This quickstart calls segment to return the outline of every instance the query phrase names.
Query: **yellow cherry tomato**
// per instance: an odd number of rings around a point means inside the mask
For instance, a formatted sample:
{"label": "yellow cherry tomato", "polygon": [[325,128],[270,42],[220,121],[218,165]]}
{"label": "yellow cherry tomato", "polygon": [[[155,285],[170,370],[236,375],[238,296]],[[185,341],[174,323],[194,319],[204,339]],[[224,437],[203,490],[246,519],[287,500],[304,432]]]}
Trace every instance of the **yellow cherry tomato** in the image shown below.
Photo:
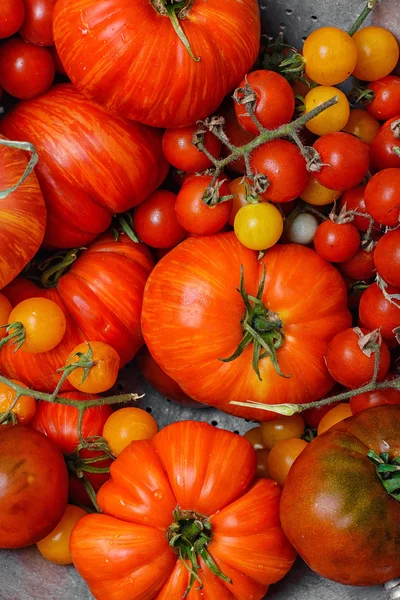
{"label": "yellow cherry tomato", "polygon": [[9,323],[20,323],[24,326],[25,336],[22,348],[25,352],[34,353],[40,353],[50,351],[60,343],[65,333],[66,327],[66,320],[63,312],[59,305],[48,299],[40,297],[35,297],[24,300],[14,307],[9,317]]}
{"label": "yellow cherry tomato", "polygon": [[236,215],[234,223],[234,227],[235,233],[240,242],[246,247],[258,251],[267,249],[275,245],[281,236],[283,231],[283,218],[279,210],[273,204],[266,202],[260,202],[256,204],[248,204],[240,209]]}
{"label": "yellow cherry tomato", "polygon": [[268,468],[270,477],[280,485],[283,486],[290,470],[296,459],[307,446],[307,442],[301,439],[295,438],[283,439],[275,445],[268,456]]}
{"label": "yellow cherry tomato", "polygon": [[251,429],[244,434],[244,436],[252,445],[255,450],[260,450],[265,448],[265,445],[262,437],[261,428],[260,426]]}
{"label": "yellow cherry tomato", "polygon": [[318,206],[322,206],[330,204],[337,200],[341,196],[343,192],[329,189],[320,184],[311,174],[309,182],[305,190],[301,193],[300,198],[310,205]]}
{"label": "yellow cherry tomato", "polygon": [[353,74],[358,79],[369,82],[378,80],[390,74],[396,66],[399,59],[399,46],[397,41],[391,32],[386,29],[375,26],[370,26],[361,29],[354,34],[353,39],[357,49],[358,58]]}
{"label": "yellow cherry tomato", "polygon": [[293,438],[299,438],[304,434],[305,428],[305,424],[304,420],[300,414],[296,414],[292,416],[280,416],[276,419],[261,423],[260,427],[263,443],[264,441],[264,447],[270,450],[281,440]]}
{"label": "yellow cherry tomato", "polygon": [[256,451],[257,463],[256,476],[263,478],[269,478],[270,476],[268,466],[268,459],[270,452],[269,450],[264,448]]}
{"label": "yellow cherry tomato", "polygon": [[120,358],[116,350],[108,344],[96,341],[92,341],[82,343],[75,348],[66,362],[67,365],[73,364],[81,360],[80,354],[86,354],[89,350],[89,344],[92,351],[92,359],[93,365],[88,372],[86,378],[84,378],[85,371],[83,367],[79,367],[75,369],[68,375],[67,380],[77,389],[82,392],[93,394],[104,392],[110,389],[115,383],[117,379],[120,363]]}
{"label": "yellow cherry tomato", "polygon": [[330,86],[338,84],[346,80],[352,73],[356,65],[357,59],[357,48],[352,38],[344,31],[335,27],[322,27],[310,34],[304,44],[302,53],[305,60],[305,70],[308,77],[313,81],[321,85]]}
{"label": "yellow cherry tomato", "polygon": [[[16,415],[18,423],[27,425],[33,418],[36,411],[36,402],[34,398],[30,396],[21,396],[18,400],[11,412]],[[4,383],[0,383],[0,413],[4,413],[11,407],[15,400],[16,396],[16,392]],[[14,383],[22,387],[27,388],[25,384],[17,380],[10,380]]]}
{"label": "yellow cherry tomato", "polygon": [[108,443],[112,453],[117,456],[133,441],[144,440],[153,438],[158,433],[158,425],[152,416],[144,410],[137,408],[126,407],[115,411],[107,420],[103,429],[103,436]]}
{"label": "yellow cherry tomato", "polygon": [[87,515],[87,512],[80,507],[68,504],[61,520],[51,533],[36,544],[39,551],[45,559],[54,563],[63,565],[72,564],[72,559],[69,548],[69,542],[72,531],[75,526],[80,519]]}
{"label": "yellow cherry tomato", "polygon": [[376,119],[365,110],[361,109],[352,109],[347,123],[343,128],[342,131],[352,134],[359,138],[366,143],[370,144],[377,134],[380,128],[380,122]]}
{"label": "yellow cherry tomato", "polygon": [[318,426],[318,435],[323,433],[332,427],[337,423],[347,418],[352,416],[352,412],[349,403],[340,403],[330,410],[321,420]]}
{"label": "yellow cherry tomato", "polygon": [[346,124],[350,115],[350,106],[347,98],[343,92],[336,87],[328,86],[318,86],[309,91],[305,98],[305,112],[307,113],[334,97],[338,97],[338,102],[309,121],[306,125],[307,129],[313,133],[320,136],[326,134],[340,131]]}

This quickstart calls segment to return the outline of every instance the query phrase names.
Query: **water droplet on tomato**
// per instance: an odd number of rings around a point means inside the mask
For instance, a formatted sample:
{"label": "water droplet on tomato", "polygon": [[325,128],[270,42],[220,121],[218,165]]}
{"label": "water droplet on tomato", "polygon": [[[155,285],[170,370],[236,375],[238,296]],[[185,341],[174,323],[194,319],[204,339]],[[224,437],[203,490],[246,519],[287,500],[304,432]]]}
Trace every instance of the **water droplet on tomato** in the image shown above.
{"label": "water droplet on tomato", "polygon": [[160,490],[156,490],[155,492],[154,490],[154,496],[156,500],[162,500],[163,498],[163,494]]}

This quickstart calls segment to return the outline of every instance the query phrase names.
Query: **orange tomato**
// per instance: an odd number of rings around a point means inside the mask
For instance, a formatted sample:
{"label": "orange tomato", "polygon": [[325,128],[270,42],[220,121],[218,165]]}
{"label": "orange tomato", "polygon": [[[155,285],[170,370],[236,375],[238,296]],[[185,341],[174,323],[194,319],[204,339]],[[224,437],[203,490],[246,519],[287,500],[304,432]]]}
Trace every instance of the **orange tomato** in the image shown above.
{"label": "orange tomato", "polygon": [[103,429],[103,436],[108,442],[111,452],[117,457],[130,443],[134,441],[151,439],[158,433],[158,426],[154,418],[146,411],[138,408],[128,407],[115,411],[107,420]]}
{"label": "orange tomato", "polygon": [[261,428],[262,427],[258,426],[251,429],[244,434],[244,437],[252,444],[253,448],[257,451],[265,448],[264,439],[263,441],[262,435]]}
{"label": "orange tomato", "polygon": [[69,548],[69,541],[73,529],[80,519],[87,515],[86,511],[80,507],[68,504],[61,520],[55,528],[44,538],[36,544],[38,549],[42,556],[51,562],[64,565],[72,564],[72,559]]}
{"label": "orange tomato", "polygon": [[93,394],[104,392],[110,389],[115,383],[117,379],[120,363],[119,355],[113,347],[103,342],[93,341],[89,341],[78,345],[73,351],[66,364],[70,365],[80,361],[80,354],[86,354],[91,347],[93,365],[86,374],[83,367],[78,367],[69,374],[67,379],[74,387],[82,392]]}
{"label": "orange tomato", "polygon": [[290,470],[293,464],[297,458],[308,445],[306,441],[296,438],[290,438],[288,439],[284,439],[277,443],[270,452],[268,459],[268,468],[270,477],[280,485],[283,486]]}
{"label": "orange tomato", "polygon": [[[12,311],[12,306],[8,299],[2,294],[0,294],[0,325],[4,325],[9,323],[9,317]],[[6,336],[6,328],[4,327],[0,329],[0,339]]]}
{"label": "orange tomato", "polygon": [[341,196],[343,192],[329,189],[320,184],[311,174],[309,182],[305,190],[300,194],[300,198],[310,205],[318,206],[322,206],[330,204],[337,200]]}
{"label": "orange tomato", "polygon": [[51,300],[41,297],[25,299],[14,307],[9,316],[9,323],[22,323],[24,330],[24,335],[23,348],[25,352],[36,354],[49,351],[56,347],[61,341],[66,331],[66,318],[60,306]]}
{"label": "orange tomato", "polygon": [[380,123],[364,109],[354,109],[350,111],[350,115],[346,125],[343,127],[342,131],[355,135],[363,141],[367,143],[371,143],[377,134],[380,128]]}
{"label": "orange tomato", "polygon": [[330,410],[321,420],[318,427],[318,435],[320,435],[332,427],[337,423],[349,417],[353,414],[351,410],[350,404],[346,403],[340,403]]}
{"label": "orange tomato", "polygon": [[299,438],[304,434],[305,428],[305,424],[304,420],[300,414],[295,414],[292,416],[280,416],[276,419],[261,423],[260,427],[262,439],[264,443],[264,447],[270,450],[279,442],[282,440],[293,438]]}
{"label": "orange tomato", "polygon": [[[11,412],[15,414],[19,423],[28,424],[34,417],[36,410],[36,402],[34,398],[30,396],[21,396],[13,408]],[[16,392],[10,387],[5,384],[0,382],[0,414],[6,412],[14,403],[16,396]],[[16,380],[10,380],[14,383],[22,387],[27,388],[25,384]]]}

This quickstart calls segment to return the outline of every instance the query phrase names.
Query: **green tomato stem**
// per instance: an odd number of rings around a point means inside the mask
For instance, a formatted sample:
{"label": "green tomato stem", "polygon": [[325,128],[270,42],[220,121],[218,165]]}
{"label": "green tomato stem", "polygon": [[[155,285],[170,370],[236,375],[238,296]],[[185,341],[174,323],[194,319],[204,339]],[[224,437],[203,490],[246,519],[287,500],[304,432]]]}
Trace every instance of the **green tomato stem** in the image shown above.
{"label": "green tomato stem", "polygon": [[374,8],[375,6],[379,1],[380,0],[368,0],[368,1],[362,12],[356,20],[355,22],[348,32],[349,35],[352,36],[355,34],[367,18]]}

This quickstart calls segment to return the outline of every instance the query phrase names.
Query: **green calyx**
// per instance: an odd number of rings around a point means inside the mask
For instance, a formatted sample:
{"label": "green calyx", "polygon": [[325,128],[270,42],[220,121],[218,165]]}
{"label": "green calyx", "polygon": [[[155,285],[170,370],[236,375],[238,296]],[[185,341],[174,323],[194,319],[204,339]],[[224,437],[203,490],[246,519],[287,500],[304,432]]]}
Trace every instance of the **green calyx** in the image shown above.
{"label": "green calyx", "polygon": [[15,322],[10,324],[0,326],[0,329],[5,328],[7,335],[0,340],[0,349],[7,344],[11,342],[13,346],[15,346],[14,352],[16,352],[21,348],[24,343],[26,336],[25,328],[23,324],[19,322]]}
{"label": "green calyx", "polygon": [[290,377],[283,374],[280,368],[277,356],[277,351],[282,345],[284,341],[283,324],[276,313],[268,310],[262,301],[262,296],[265,284],[266,270],[265,265],[263,265],[263,272],[260,281],[256,297],[249,295],[246,291],[244,284],[244,269],[241,265],[240,280],[240,287],[239,291],[242,297],[245,307],[245,313],[242,321],[243,337],[235,352],[229,358],[218,358],[223,362],[231,362],[240,356],[249,345],[253,343],[253,358],[252,362],[253,368],[259,379],[262,380],[259,368],[259,361],[265,357],[269,356],[278,374],[283,377]]}
{"label": "green calyx", "polygon": [[399,502],[400,502],[400,456],[391,459],[389,453],[385,452],[378,455],[372,448],[367,455],[370,460],[375,466],[377,474],[384,488],[389,495]]}
{"label": "green calyx", "polygon": [[175,32],[185,47],[190,56],[193,61],[198,62],[200,61],[200,57],[196,58],[191,48],[190,43],[181,25],[180,20],[187,18],[194,3],[194,0],[150,0],[151,4],[158,14],[162,16],[167,16],[170,20]]}

